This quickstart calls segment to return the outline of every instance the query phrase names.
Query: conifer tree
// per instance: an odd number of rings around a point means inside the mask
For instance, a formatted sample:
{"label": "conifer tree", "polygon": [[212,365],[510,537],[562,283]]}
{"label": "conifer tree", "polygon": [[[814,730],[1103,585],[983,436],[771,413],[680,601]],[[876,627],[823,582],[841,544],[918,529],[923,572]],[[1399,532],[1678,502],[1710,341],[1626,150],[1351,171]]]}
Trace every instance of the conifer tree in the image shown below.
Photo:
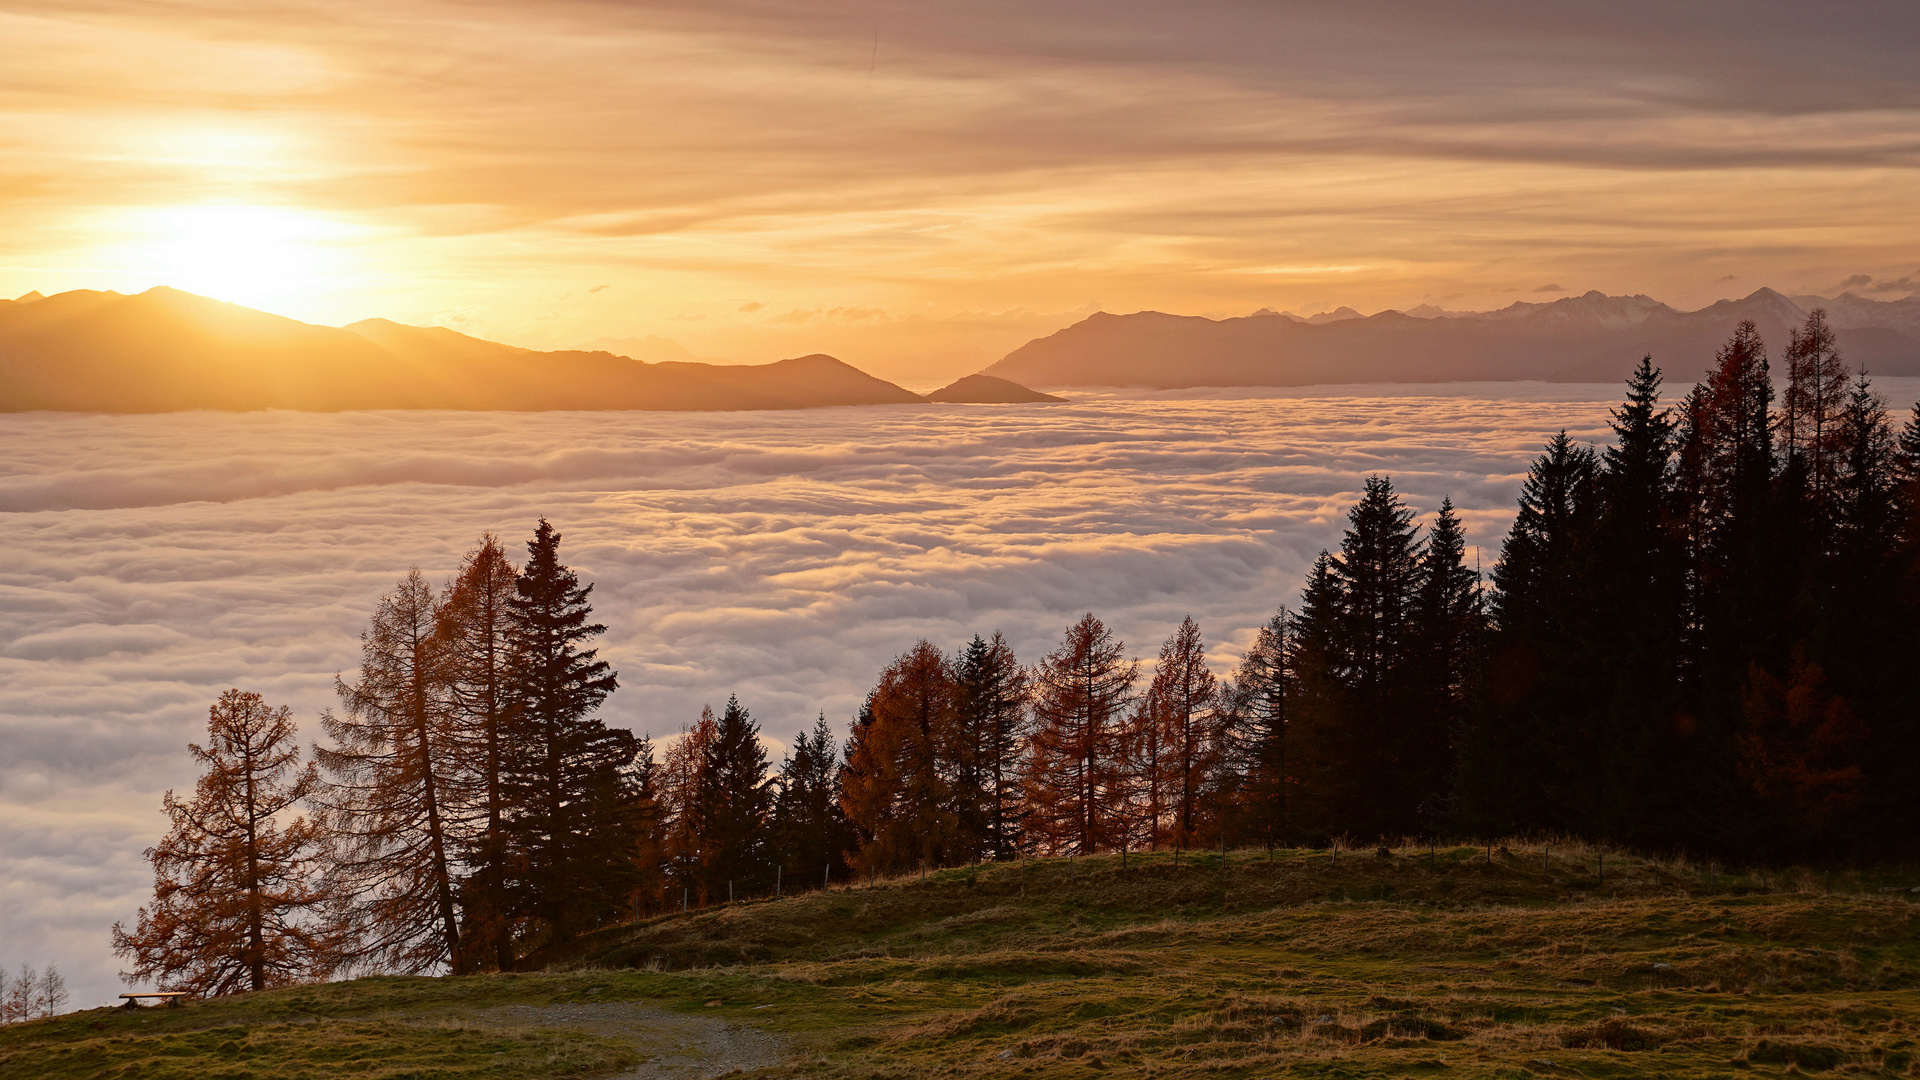
{"label": "conifer tree", "polygon": [[329,780],[317,794],[339,839],[334,870],[339,886],[352,896],[351,919],[361,966],[413,974],[445,965],[464,971],[456,899],[456,824],[462,816],[455,808],[469,801],[468,780],[448,694],[453,672],[434,593],[417,569],[379,602],[363,640],[359,681],[335,680],[344,714],[322,713],[322,728],[335,745],[314,750]]}
{"label": "conifer tree", "polygon": [[1463,824],[1476,830],[1575,829],[1595,807],[1608,782],[1585,769],[1594,754],[1592,704],[1596,692],[1583,651],[1590,646],[1593,603],[1585,586],[1591,568],[1591,544],[1598,515],[1596,454],[1576,444],[1563,430],[1532,465],[1522,488],[1518,512],[1492,576],[1498,632],[1490,649],[1487,707],[1464,740],[1460,770]]}
{"label": "conifer tree", "polygon": [[[1893,431],[1885,399],[1872,390],[1870,381],[1864,372],[1856,380],[1830,432],[1837,462],[1833,471],[1831,496],[1842,547],[1857,553],[1853,559],[1876,559],[1892,550],[1898,523],[1900,467],[1899,443]],[[1852,567],[1856,575],[1866,571],[1866,567]]]}
{"label": "conifer tree", "polygon": [[1258,837],[1271,850],[1290,833],[1287,792],[1289,777],[1289,731],[1291,626],[1289,614],[1283,606],[1262,626],[1224,695],[1230,706],[1229,743],[1237,777],[1234,805],[1239,833]]}
{"label": "conifer tree", "polygon": [[740,890],[767,888],[774,863],[767,848],[766,833],[772,801],[767,774],[768,764],[757,723],[732,695],[718,718],[712,739],[705,748],[696,804],[702,840],[704,894],[710,898],[724,897],[730,881]]}
{"label": "conifer tree", "polygon": [[1352,509],[1340,553],[1329,565],[1340,593],[1333,629],[1346,665],[1339,726],[1322,755],[1321,797],[1336,820],[1363,836],[1400,835],[1417,829],[1417,810],[1422,798],[1420,774],[1431,765],[1423,753],[1414,675],[1417,637],[1416,608],[1421,575],[1422,547],[1411,511],[1394,491],[1389,477],[1371,476],[1361,499]]}
{"label": "conifer tree", "polygon": [[440,635],[447,645],[447,688],[453,730],[467,774],[467,797],[459,810],[460,858],[468,870],[459,890],[467,947],[462,950],[465,967],[510,970],[513,964],[511,901],[507,890],[513,856],[507,832],[508,805],[503,780],[510,739],[514,738],[513,666],[514,644],[509,613],[519,574],[490,532],[469,552],[440,609]]}
{"label": "conifer tree", "polygon": [[591,588],[557,558],[561,537],[544,518],[537,526],[509,608],[515,650],[513,695],[516,731],[501,784],[513,809],[506,827],[523,860],[514,886],[520,908],[543,924],[554,940],[563,941],[620,912],[631,887],[631,852],[635,846],[631,768],[640,748],[631,732],[607,728],[595,711],[617,687],[616,675],[585,643],[606,629],[589,621]]}
{"label": "conifer tree", "polygon": [[1164,843],[1171,844],[1173,825],[1169,809],[1173,801],[1171,791],[1177,779],[1170,765],[1171,751],[1167,741],[1170,705],[1151,685],[1137,698],[1125,724],[1121,742],[1125,785],[1111,793],[1123,822],[1119,830],[1121,848],[1143,847],[1154,851]]}
{"label": "conifer tree", "polygon": [[1900,434],[1896,450],[1895,465],[1899,493],[1897,530],[1904,557],[1911,559],[1920,551],[1920,402],[1915,403]]}
{"label": "conifer tree", "polygon": [[947,661],[938,648],[922,639],[884,670],[850,736],[841,787],[844,812],[864,838],[857,862],[862,870],[887,871],[950,863],[970,855],[962,841],[954,801],[951,764],[956,728],[957,687]]}
{"label": "conifer tree", "polygon": [[114,952],[132,963],[121,979],[207,997],[324,979],[341,964],[341,944],[324,915],[329,898],[317,880],[326,837],[322,825],[301,815],[288,816],[320,784],[316,765],[302,764],[289,710],[269,707],[259,694],[227,690],[210,710],[206,745],[189,744],[189,752],[204,769],[191,800],[181,801],[168,790],[163,805],[172,826],[159,844],[145,852],[155,871],[155,899],[140,910],[131,932],[118,923],[113,929]]}
{"label": "conifer tree", "polygon": [[1322,550],[1309,573],[1299,607],[1289,622],[1287,665],[1292,693],[1287,712],[1288,758],[1287,777],[1298,781],[1289,800],[1289,814],[1297,831],[1323,837],[1345,832],[1350,824],[1338,794],[1342,765],[1355,756],[1351,726],[1346,723],[1351,665],[1341,629],[1345,598],[1332,555]]}
{"label": "conifer tree", "polygon": [[698,720],[691,728],[683,728],[679,738],[666,750],[662,763],[654,774],[655,796],[659,804],[662,860],[665,875],[685,890],[703,884],[704,848],[703,824],[699,803],[708,750],[717,736],[718,719],[710,707],[704,707]]}
{"label": "conifer tree", "polygon": [[628,897],[636,917],[653,907],[656,898],[663,899],[667,881],[665,808],[659,792],[663,766],[657,761],[654,745],[649,734],[638,739],[634,758],[627,770],[629,798],[629,826],[634,844],[628,854],[631,866],[627,877]]}
{"label": "conifer tree", "polygon": [[1456,740],[1468,718],[1468,710],[1476,699],[1484,620],[1478,573],[1465,565],[1466,537],[1450,498],[1444,497],[1429,532],[1420,563],[1413,655],[1406,678],[1416,681],[1406,737],[1406,770],[1413,813],[1423,828],[1437,822],[1447,801]]}
{"label": "conifer tree", "polygon": [[824,884],[841,877],[848,866],[848,856],[859,844],[841,809],[838,786],[838,755],[831,729],[822,713],[810,734],[801,731],[779,771],[772,815],[775,844],[787,879],[797,887],[819,875]]}
{"label": "conifer tree", "polygon": [[1824,512],[1841,468],[1839,431],[1850,375],[1838,352],[1834,332],[1822,307],[1811,310],[1803,327],[1793,332],[1786,351],[1789,377],[1780,424],[1788,467],[1804,478],[1815,512]]}
{"label": "conifer tree", "polygon": [[1746,723],[1740,738],[1740,773],[1771,812],[1768,824],[1789,845],[1829,831],[1859,805],[1863,775],[1857,754],[1869,735],[1866,726],[1847,700],[1832,692],[1819,665],[1796,656],[1784,680],[1754,665],[1741,703]]}
{"label": "conifer tree", "polygon": [[1034,729],[1029,745],[1026,782],[1030,834],[1041,850],[1052,853],[1088,855],[1115,848],[1124,839],[1126,822],[1121,808],[1126,794],[1125,753],[1125,716],[1138,674],[1138,663],[1124,658],[1124,645],[1090,612],[1068,629],[1061,645],[1045,657],[1034,673]]}
{"label": "conifer tree", "polygon": [[976,635],[951,664],[955,690],[955,788],[956,812],[965,852],[973,858],[1002,859],[1014,857],[1020,846],[1020,793],[1018,774],[1020,751],[1027,732],[1028,677],[998,630],[989,641]]}
{"label": "conifer tree", "polygon": [[1167,793],[1167,839],[1177,848],[1186,849],[1205,842],[1205,835],[1218,828],[1211,797],[1225,750],[1225,731],[1217,682],[1208,665],[1199,628],[1188,616],[1162,647],[1146,697],[1157,706],[1148,713],[1157,731],[1160,775],[1153,780]]}

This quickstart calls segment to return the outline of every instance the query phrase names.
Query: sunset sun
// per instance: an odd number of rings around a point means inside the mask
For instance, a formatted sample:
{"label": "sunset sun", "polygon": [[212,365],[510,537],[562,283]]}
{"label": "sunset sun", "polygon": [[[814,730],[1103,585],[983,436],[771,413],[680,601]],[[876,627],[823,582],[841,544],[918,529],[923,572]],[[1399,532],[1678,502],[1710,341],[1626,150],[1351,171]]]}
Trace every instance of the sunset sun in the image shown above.
{"label": "sunset sun", "polygon": [[210,204],[143,208],[116,214],[104,231],[115,237],[102,256],[120,267],[141,272],[155,282],[233,302],[271,307],[323,287],[345,272],[352,258],[348,246],[356,231],[335,220],[301,210],[275,206],[235,204]]}

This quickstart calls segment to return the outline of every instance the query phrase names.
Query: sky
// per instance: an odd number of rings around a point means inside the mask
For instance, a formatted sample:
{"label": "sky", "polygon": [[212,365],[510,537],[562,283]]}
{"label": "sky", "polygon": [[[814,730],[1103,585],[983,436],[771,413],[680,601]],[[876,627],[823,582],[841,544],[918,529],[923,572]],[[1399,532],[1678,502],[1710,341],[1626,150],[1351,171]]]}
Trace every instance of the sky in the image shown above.
{"label": "sky", "polygon": [[663,336],[699,356],[750,363],[823,350],[909,386],[939,384],[1099,309],[1213,315],[1418,305],[1481,309],[1597,289],[1693,307],[1760,288],[1894,298],[1920,289],[1920,8],[1908,2],[1330,3],[980,0],[963,4],[849,0],[384,0],[380,3],[11,0],[0,11],[0,295],[166,284],[329,325],[378,316],[547,349],[618,337]]}

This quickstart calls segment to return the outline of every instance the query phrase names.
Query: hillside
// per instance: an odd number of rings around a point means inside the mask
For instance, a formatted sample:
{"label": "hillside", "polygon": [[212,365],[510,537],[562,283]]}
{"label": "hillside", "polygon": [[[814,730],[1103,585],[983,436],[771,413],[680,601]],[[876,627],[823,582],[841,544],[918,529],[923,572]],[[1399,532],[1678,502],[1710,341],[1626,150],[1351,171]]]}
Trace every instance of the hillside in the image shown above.
{"label": "hillside", "polygon": [[1115,856],[954,869],[656,918],[579,940],[549,973],[443,979],[375,979],[246,995],[174,1010],[97,1010],[0,1030],[0,1076],[492,1077],[685,1075],[764,1066],[756,1075],[842,1077],[1133,1076],[1761,1076],[1834,1070],[1859,1075],[1911,1075],[1920,1023],[1920,905],[1906,878],[1742,873],[1607,854],[1603,871],[1592,849],[1401,848],[1389,853],[1257,852]]}
{"label": "hillside", "polygon": [[1141,386],[1157,388],[1529,379],[1562,382],[1622,382],[1641,356],[1650,353],[1674,381],[1698,379],[1740,319],[1754,319],[1777,361],[1793,327],[1804,321],[1809,306],[1827,304],[1842,354],[1852,366],[1883,375],[1920,375],[1920,297],[1881,303],[1846,294],[1829,302],[1817,297],[1789,298],[1765,288],[1740,300],[1723,301],[1694,312],[1681,312],[1644,296],[1612,297],[1596,292],[1542,304],[1518,303],[1496,312],[1386,311],[1367,317],[1346,309],[1323,321],[1270,312],[1222,320],[1149,312],[1121,315],[1101,313],[1021,347],[982,372],[1033,386]]}
{"label": "hillside", "polygon": [[1021,403],[1060,403],[1065,399],[1036,391],[1008,380],[974,373],[926,395],[927,401],[939,403],[983,403],[998,404]]}
{"label": "hillside", "polygon": [[921,397],[827,356],[815,355],[761,365],[728,366],[681,362],[647,363],[604,352],[537,352],[473,338],[442,328],[421,328],[373,319],[342,328],[316,326],[164,287],[133,295],[80,291],[25,302],[0,300],[0,411],[49,410],[117,412],[278,408],[317,411],[426,408],[482,410],[625,409],[653,410],[786,409],[833,405],[919,403]]}

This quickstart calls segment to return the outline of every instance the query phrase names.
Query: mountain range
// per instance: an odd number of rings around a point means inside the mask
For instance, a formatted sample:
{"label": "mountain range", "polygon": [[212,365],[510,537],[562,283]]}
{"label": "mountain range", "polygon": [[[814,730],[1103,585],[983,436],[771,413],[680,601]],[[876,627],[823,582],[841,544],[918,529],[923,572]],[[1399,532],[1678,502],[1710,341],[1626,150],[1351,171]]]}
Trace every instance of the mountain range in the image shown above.
{"label": "mountain range", "polygon": [[1673,380],[1697,380],[1740,320],[1753,319],[1777,360],[1791,332],[1815,306],[1826,308],[1843,355],[1853,367],[1884,375],[1920,375],[1920,297],[1878,302],[1849,293],[1833,298],[1786,295],[1764,288],[1746,296],[1685,313],[1643,295],[1612,297],[1596,291],[1547,303],[1517,303],[1492,312],[1451,312],[1427,306],[1366,316],[1347,308],[1309,318],[1264,310],[1244,317],[1219,320],[1149,311],[1125,315],[1101,313],[1017,349],[983,372],[1032,387],[1137,386],[1165,389],[1189,387],[1504,380],[1611,382],[1623,380],[1642,356],[1651,354]]}
{"label": "mountain range", "polygon": [[0,411],[162,412],[192,409],[733,410],[880,404],[1058,402],[1028,387],[1135,386],[1155,388],[1499,380],[1615,383],[1647,353],[1677,382],[1697,380],[1740,320],[1755,320],[1777,359],[1790,333],[1815,306],[1827,310],[1845,360],[1878,375],[1920,375],[1920,297],[1880,302],[1855,296],[1786,296],[1767,288],[1689,313],[1640,295],[1609,296],[1596,291],[1547,303],[1517,303],[1492,312],[1454,312],[1429,306],[1365,316],[1348,307],[1310,317],[1268,311],[1221,320],[1148,311],[1119,315],[1102,312],[1018,348],[983,371],[923,397],[821,353],[752,366],[708,363],[659,337],[604,340],[639,357],[602,349],[543,352],[487,341],[440,327],[417,327],[374,318],[342,327],[318,326],[161,286],[135,295],[83,290],[0,302]]}
{"label": "mountain range", "polygon": [[[279,408],[318,411],[425,408],[477,410],[658,410],[787,409],[837,405],[926,403],[926,398],[820,353],[761,365],[723,365],[684,361],[648,362],[604,351],[541,352],[490,342],[438,327],[413,327],[377,318],[338,328],[314,325],[161,286],[136,295],[86,290],[0,302],[0,411],[49,410],[116,412]],[[947,400],[981,400],[949,386]]]}

